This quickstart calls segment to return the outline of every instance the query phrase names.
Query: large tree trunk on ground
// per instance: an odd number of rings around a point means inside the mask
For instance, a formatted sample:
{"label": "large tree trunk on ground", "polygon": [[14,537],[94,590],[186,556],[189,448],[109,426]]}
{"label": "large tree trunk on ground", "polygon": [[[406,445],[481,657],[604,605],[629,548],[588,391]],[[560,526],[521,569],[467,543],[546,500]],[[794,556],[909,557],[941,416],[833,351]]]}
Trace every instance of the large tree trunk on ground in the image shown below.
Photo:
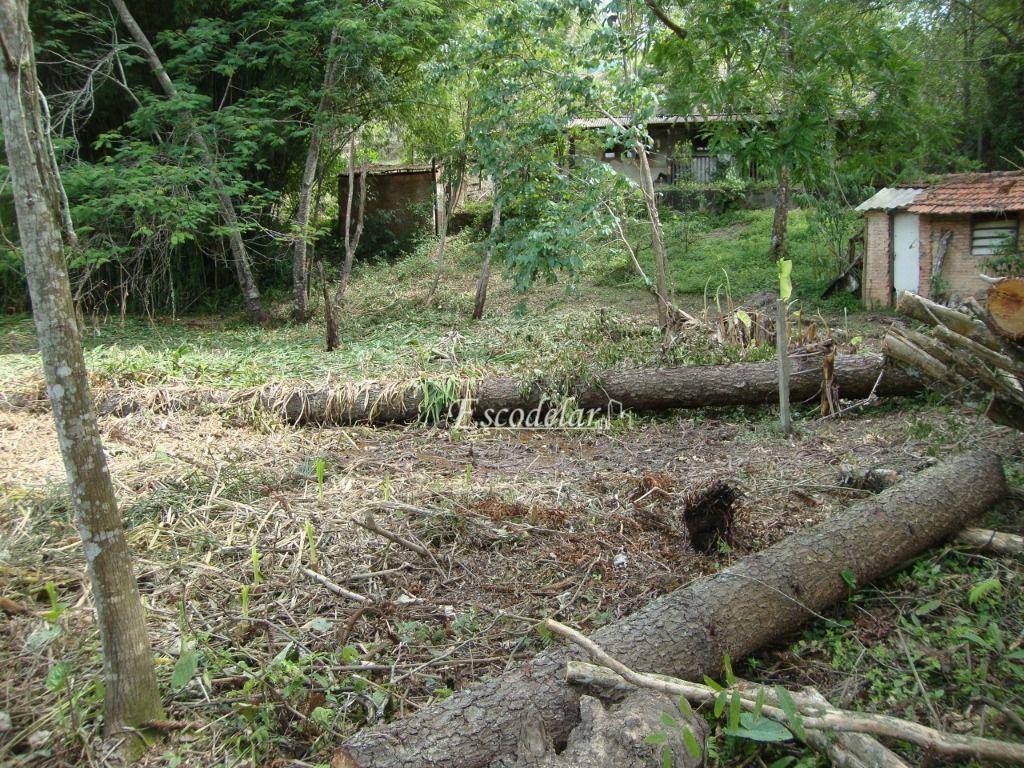
{"label": "large tree trunk on ground", "polygon": [[[224,222],[228,230],[229,242],[237,278],[241,289],[247,310],[252,318],[259,322],[266,322],[267,315],[261,304],[260,295],[252,270],[247,250],[241,236],[237,214],[230,194],[226,188],[216,167],[216,163],[204,136],[196,125],[192,117],[188,115],[190,140],[198,147],[204,166],[208,169]],[[173,99],[177,97],[177,90],[165,69],[161,60],[147,37],[130,12],[124,0],[112,0],[119,15],[135,42],[144,53],[156,78],[167,97]]]}
{"label": "large tree trunk on ground", "polygon": [[[465,383],[467,399],[453,404],[451,414],[482,419],[518,408],[542,419],[555,395],[574,396],[580,407],[618,414],[619,410],[652,411],[688,408],[770,405],[777,402],[777,366],[769,362],[599,372],[592,381],[563,392],[554,392],[538,386],[525,387],[517,377],[503,376]],[[422,384],[414,382],[403,385],[390,382],[355,382],[346,386],[306,387],[285,383],[269,385],[259,390],[239,391],[208,389],[109,391],[98,396],[99,414],[121,416],[144,409],[164,412],[210,408],[261,408],[293,424],[399,423],[422,419]],[[838,357],[833,377],[842,397],[853,399],[867,398],[873,390],[879,396],[907,396],[924,390],[918,379],[886,365],[880,355]],[[791,394],[798,401],[814,399],[822,384],[821,355],[800,357],[791,378]],[[37,410],[46,405],[31,393],[0,393],[0,411]]]}
{"label": "large tree trunk on ground", "polygon": [[[735,660],[800,627],[806,620],[849,594],[848,578],[862,586],[887,574],[917,554],[950,537],[1008,493],[999,456],[979,450],[952,459],[743,560],[713,576],[672,592],[627,618],[597,630],[591,637],[607,652],[635,670],[675,676],[691,680],[719,673],[725,653]],[[482,767],[515,750],[524,716],[542,717],[546,731],[558,744],[577,723],[580,697],[564,680],[565,661],[582,658],[580,651],[558,647],[501,676],[467,688],[451,698],[389,724],[355,734],[334,754],[334,768],[407,768],[433,766]]]}
{"label": "large tree trunk on ground", "polygon": [[144,612],[116,504],[114,492],[97,425],[67,271],[59,221],[59,189],[43,136],[32,39],[27,16],[27,4],[22,0],[0,1],[0,25],[4,58],[0,79],[0,110],[21,245],[49,399],[52,406],[60,448],[65,465],[76,526],[82,539],[103,654],[105,730],[110,734],[163,717],[144,619]]}
{"label": "large tree trunk on ground", "polygon": [[502,205],[500,198],[501,189],[500,184],[495,184],[494,199],[492,210],[491,228],[482,262],[481,271],[477,281],[474,301],[473,320],[482,320],[490,277],[492,256],[501,223]]}
{"label": "large tree trunk on ground", "polygon": [[[562,394],[574,396],[580,409],[655,411],[669,409],[771,404],[777,400],[777,365],[773,362],[620,371],[608,371],[597,374],[593,381]],[[327,423],[331,424],[407,422],[421,418],[422,387],[414,383],[404,388],[371,382],[361,387],[302,389],[274,386],[263,389],[262,405],[293,423]],[[913,377],[885,365],[880,355],[838,357],[835,366],[835,381],[843,398],[866,398],[881,375],[877,395],[909,395],[923,389]],[[512,409],[545,410],[547,402],[542,388],[525,389],[517,377],[504,376],[480,380],[470,401],[455,405],[455,409],[470,407],[478,419]],[[798,402],[815,398],[822,384],[821,355],[812,355],[795,360],[790,382],[791,397]]]}

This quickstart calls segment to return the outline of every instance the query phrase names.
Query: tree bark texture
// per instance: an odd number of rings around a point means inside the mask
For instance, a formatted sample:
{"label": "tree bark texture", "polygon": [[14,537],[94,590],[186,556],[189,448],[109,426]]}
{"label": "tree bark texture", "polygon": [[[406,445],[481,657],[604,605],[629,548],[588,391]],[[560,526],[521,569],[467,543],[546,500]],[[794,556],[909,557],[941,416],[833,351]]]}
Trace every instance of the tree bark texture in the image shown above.
{"label": "tree bark texture", "polygon": [[502,203],[500,198],[501,190],[500,184],[495,184],[494,201],[492,207],[492,218],[490,231],[475,292],[473,316],[473,320],[481,320],[483,316],[491,269],[491,260],[501,222],[502,210]]}
{"label": "tree bark texture", "polygon": [[[850,574],[860,586],[882,577],[919,553],[947,539],[1008,493],[1000,458],[989,451],[973,451],[950,460],[745,559],[715,575],[672,592],[630,616],[596,631],[591,639],[632,669],[691,679],[719,673],[725,653],[735,660],[794,630],[822,610],[849,595]],[[555,744],[563,742],[579,718],[579,695],[565,682],[565,662],[582,658],[579,649],[556,647],[505,674],[470,687],[445,700],[392,723],[358,733],[342,745],[332,759],[333,768],[407,768],[437,766],[476,768],[491,765],[499,756],[514,754],[523,717],[539,715]]]}
{"label": "tree bark texture", "polygon": [[[580,409],[655,411],[671,409],[773,404],[778,398],[778,365],[774,362],[601,372],[592,381],[562,394],[574,396]],[[422,397],[420,385],[397,386],[370,382],[360,387],[296,389],[282,385],[264,388],[260,396],[262,406],[292,423],[338,424],[407,422],[420,419]],[[833,378],[843,398],[866,398],[880,377],[877,395],[910,395],[923,390],[921,382],[896,368],[887,366],[879,355],[837,357]],[[472,393],[472,401],[453,405],[453,410],[470,406],[476,418],[510,409],[544,409],[544,391],[539,385],[527,389],[517,377],[503,376],[480,380]],[[789,390],[792,399],[799,403],[816,397],[822,384],[821,355],[814,354],[793,359]]]}
{"label": "tree bark texture", "polygon": [[[216,167],[216,162],[207,141],[189,114],[189,138],[199,149],[202,162],[208,170],[224,223],[228,230],[229,245],[236,274],[247,310],[252,318],[258,322],[266,322],[268,316],[262,306],[258,287],[253,274],[248,253],[240,232],[237,214],[233,201]],[[157,80],[167,97],[173,99],[177,97],[177,89],[167,73],[159,56],[146,35],[129,10],[124,0],[113,0],[114,6],[136,44],[144,53]]]}
{"label": "tree bark texture", "polygon": [[58,187],[43,131],[31,35],[25,0],[1,0],[0,23],[4,60],[0,78],[0,108],[20,239],[47,388],[66,471],[76,526],[82,539],[103,654],[105,731],[110,734],[163,717],[146,628],[144,612],[120,519],[110,475],[97,424],[69,281],[61,235]]}

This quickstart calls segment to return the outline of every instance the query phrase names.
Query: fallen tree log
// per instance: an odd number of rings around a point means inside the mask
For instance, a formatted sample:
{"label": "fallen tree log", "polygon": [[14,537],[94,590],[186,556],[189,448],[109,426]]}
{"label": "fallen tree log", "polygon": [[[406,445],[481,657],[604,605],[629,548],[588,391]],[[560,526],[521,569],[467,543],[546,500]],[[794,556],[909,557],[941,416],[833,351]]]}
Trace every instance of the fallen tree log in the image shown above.
{"label": "fallen tree log", "polygon": [[[768,362],[603,372],[559,395],[573,398],[580,409],[652,411],[669,409],[771,404],[777,401],[777,370],[775,362]],[[372,383],[357,390],[318,388],[291,390],[268,388],[261,393],[261,405],[291,423],[332,424],[406,422],[421,418],[427,406],[425,394],[429,388],[415,384],[399,388]],[[515,426],[504,422],[514,411],[542,416],[550,403],[550,394],[543,385],[527,386],[517,377],[504,376],[480,380],[475,387],[464,386],[464,400],[450,404],[453,410],[496,425]],[[894,367],[887,367],[880,355],[838,357],[835,366],[835,381],[843,398],[866,398],[882,376],[876,395],[909,395],[921,391],[921,383]],[[791,398],[797,402],[818,396],[822,381],[822,354],[794,356],[794,369],[791,376]]]}
{"label": "fallen tree log", "polygon": [[[777,375],[775,362],[605,371],[562,392],[543,384],[526,382],[515,376],[500,376],[478,380],[424,380],[396,382],[362,382],[339,385],[316,386],[284,382],[255,389],[234,391],[213,389],[173,388],[95,391],[98,414],[120,416],[143,410],[162,412],[210,409],[268,413],[291,424],[343,425],[400,423],[421,420],[467,421],[471,417],[493,426],[520,426],[524,416],[542,420],[556,402],[572,398],[579,409],[616,413],[623,410],[648,411],[688,408],[769,405],[777,402]],[[836,358],[834,376],[841,398],[865,398],[874,391],[875,395],[910,396],[923,390],[921,383],[895,366],[887,366],[881,355],[861,355]],[[802,402],[817,397],[822,385],[822,354],[794,355],[790,398]],[[49,401],[37,393],[0,393],[0,410],[47,410]],[[518,418],[521,423],[502,423]]]}
{"label": "fallen tree log", "polygon": [[967,528],[959,533],[954,539],[955,543],[964,548],[990,554],[1014,556],[1024,554],[1024,537],[1014,534],[978,528]]}
{"label": "fallen tree log", "polygon": [[[974,451],[942,463],[716,574],[668,594],[633,615],[595,631],[592,639],[632,668],[689,679],[719,672],[725,654],[736,660],[791,631],[849,593],[849,577],[862,585],[887,574],[915,555],[950,537],[1008,493],[999,456],[987,451]],[[579,695],[565,682],[563,672],[567,660],[580,658],[580,652],[555,647],[506,674],[472,686],[446,700],[386,725],[365,730],[351,737],[333,756],[333,768],[412,768],[416,766],[457,766],[482,768],[503,755],[514,754],[523,717],[540,717],[555,743],[563,743],[579,716]]]}

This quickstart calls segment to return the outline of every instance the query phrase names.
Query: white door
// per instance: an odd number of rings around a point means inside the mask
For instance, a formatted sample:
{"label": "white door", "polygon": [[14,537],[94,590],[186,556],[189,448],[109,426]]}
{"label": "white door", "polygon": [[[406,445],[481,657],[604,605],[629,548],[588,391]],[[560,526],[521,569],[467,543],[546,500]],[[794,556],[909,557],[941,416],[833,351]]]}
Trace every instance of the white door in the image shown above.
{"label": "white door", "polygon": [[919,218],[917,214],[903,213],[896,213],[893,219],[893,250],[894,254],[893,277],[894,290],[897,296],[903,291],[918,292],[919,286],[919,267],[920,253],[919,230]]}

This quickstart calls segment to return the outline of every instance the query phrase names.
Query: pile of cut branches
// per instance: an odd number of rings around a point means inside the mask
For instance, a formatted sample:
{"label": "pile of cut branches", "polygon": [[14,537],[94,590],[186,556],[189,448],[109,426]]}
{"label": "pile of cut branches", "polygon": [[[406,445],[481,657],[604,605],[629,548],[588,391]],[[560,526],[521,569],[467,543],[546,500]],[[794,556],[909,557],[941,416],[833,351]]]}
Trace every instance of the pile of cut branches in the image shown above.
{"label": "pile of cut branches", "polygon": [[882,342],[888,357],[922,374],[936,390],[964,399],[987,401],[985,411],[992,421],[1024,430],[1024,315],[1024,278],[1005,278],[994,283],[989,290],[985,308],[972,298],[959,310],[946,307],[912,293],[903,293],[896,307],[900,314],[931,326],[927,332],[920,332],[895,323]]}

